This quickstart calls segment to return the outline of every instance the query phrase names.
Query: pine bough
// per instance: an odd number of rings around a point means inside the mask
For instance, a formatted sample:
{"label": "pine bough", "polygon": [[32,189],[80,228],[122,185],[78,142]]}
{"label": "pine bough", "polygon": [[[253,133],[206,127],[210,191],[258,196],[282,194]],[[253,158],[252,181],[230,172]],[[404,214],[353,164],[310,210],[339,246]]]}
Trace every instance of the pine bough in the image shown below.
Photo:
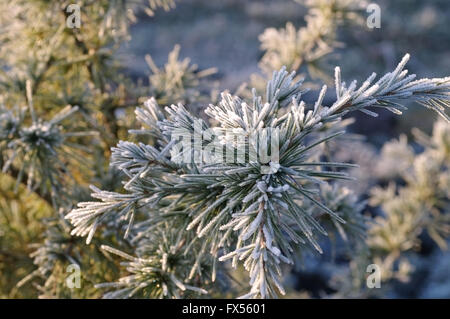
{"label": "pine bough", "polygon": [[[359,88],[356,81],[347,84],[341,81],[340,69],[336,67],[335,78],[336,101],[330,105],[322,104],[328,87],[323,87],[314,105],[308,106],[302,99],[302,81],[294,82],[294,73],[288,74],[284,68],[274,73],[266,88],[265,97],[257,96],[255,90],[250,102],[224,92],[218,106],[210,105],[205,113],[220,125],[199,143],[204,151],[218,143],[235,154],[245,149],[245,163],[223,163],[213,156],[206,156],[201,163],[184,163],[172,160],[175,145],[174,134],[180,131],[193,133],[198,122],[201,132],[211,129],[208,123],[192,115],[181,104],[168,107],[163,112],[154,99],[147,100],[145,107],[136,109],[137,118],[145,128],[131,132],[147,135],[152,145],[121,141],[112,151],[111,165],[124,173],[124,193],[108,192],[92,187],[92,196],[100,201],[82,202],[65,217],[74,225],[72,235],[87,236],[88,244],[99,227],[109,227],[113,224],[123,225],[125,237],[136,247],[136,258],[106,246],[106,251],[123,257],[131,274],[118,282],[98,285],[115,288],[106,297],[152,296],[157,297],[188,297],[190,292],[205,293],[204,289],[216,279],[224,268],[220,262],[230,260],[234,268],[241,263],[250,275],[250,289],[242,298],[267,298],[286,293],[282,283],[282,265],[293,265],[297,253],[307,245],[321,252],[317,237],[328,234],[321,223],[325,215],[338,225],[345,225],[347,216],[330,209],[326,200],[317,189],[318,185],[334,180],[351,178],[342,170],[352,164],[317,161],[312,154],[316,147],[342,134],[331,130],[350,112],[359,111],[375,117],[374,108],[383,108],[398,114],[405,110],[404,102],[417,102],[437,112],[449,121],[444,109],[450,107],[450,78],[417,79],[404,68],[410,56],[406,55],[395,70],[375,81],[375,72]],[[268,163],[271,170],[263,173],[262,166],[268,164],[250,159],[250,150],[257,147],[251,136],[267,128],[279,129],[279,161]],[[226,130],[236,130],[242,133],[243,139],[237,142],[226,137]],[[312,214],[306,202],[312,203],[322,214]],[[270,148],[267,139],[262,139],[258,147]],[[331,134],[324,136],[323,127],[329,127]],[[355,227],[341,227],[348,231]]]}

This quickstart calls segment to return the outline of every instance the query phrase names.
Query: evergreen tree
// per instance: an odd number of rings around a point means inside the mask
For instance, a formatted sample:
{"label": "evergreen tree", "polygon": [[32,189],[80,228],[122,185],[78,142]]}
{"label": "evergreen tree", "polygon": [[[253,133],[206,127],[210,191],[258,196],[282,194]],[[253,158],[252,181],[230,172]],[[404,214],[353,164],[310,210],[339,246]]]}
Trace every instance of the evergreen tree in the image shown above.
{"label": "evergreen tree", "polygon": [[[396,263],[418,243],[418,236],[425,230],[444,249],[449,234],[448,193],[450,78],[418,79],[404,68],[411,56],[406,55],[394,70],[379,77],[373,72],[362,84],[342,81],[340,68],[336,66],[333,95],[324,84],[318,94],[310,93],[297,73],[304,62],[313,67],[335,47],[337,27],[345,21],[360,22],[364,0],[306,1],[309,10],[306,27],[296,30],[291,23],[281,30],[267,29],[260,38],[264,52],[260,65],[265,76],[251,82],[256,88],[250,91],[222,92],[218,101],[213,100],[203,82],[215,69],[200,70],[187,59],[179,60],[180,46],[175,46],[164,67],[158,67],[149,54],[146,58],[151,72],[147,86],[128,77],[115,52],[129,37],[129,27],[141,10],[151,15],[159,8],[170,10],[175,4],[170,0],[132,1],[79,1],[83,28],[67,28],[70,1],[16,0],[0,4],[0,165],[2,169],[0,195],[0,297],[80,298],[192,298],[230,295],[246,298],[271,298],[286,294],[284,275],[307,252],[322,252],[321,241],[327,236],[333,239],[340,237],[349,244],[353,261],[344,278],[353,278],[352,285],[341,285],[341,295],[363,295],[361,268],[372,262],[382,265],[385,280],[405,277],[409,269],[406,263],[396,270]],[[403,139],[385,145],[379,162],[389,167],[379,167],[378,178],[391,179],[393,174],[402,180],[402,186],[392,184],[386,189],[371,187],[369,204],[379,206],[385,214],[373,220],[363,214],[366,204],[346,183],[357,165],[336,159],[335,152],[349,134],[344,131],[352,121],[344,118],[358,111],[376,117],[378,108],[402,115],[408,102],[415,102],[438,113],[443,119],[436,123],[432,138],[415,131],[425,150],[417,156]],[[81,269],[81,290],[67,285],[68,265]],[[230,278],[244,269],[248,275],[247,286],[234,287]],[[392,171],[392,153],[403,159],[400,169]],[[206,104],[212,101],[199,115],[197,106]]]}

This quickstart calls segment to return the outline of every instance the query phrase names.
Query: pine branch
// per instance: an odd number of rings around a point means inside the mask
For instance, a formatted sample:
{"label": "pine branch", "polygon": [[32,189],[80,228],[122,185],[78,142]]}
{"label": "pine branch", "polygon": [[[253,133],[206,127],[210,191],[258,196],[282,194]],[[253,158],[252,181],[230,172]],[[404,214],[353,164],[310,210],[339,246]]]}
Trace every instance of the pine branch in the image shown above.
{"label": "pine branch", "polygon": [[[328,234],[320,223],[327,215],[341,232],[349,219],[358,224],[350,215],[342,215],[330,209],[312,186],[322,184],[331,179],[349,179],[346,173],[323,169],[329,167],[353,167],[344,163],[313,162],[311,153],[316,147],[342,134],[338,131],[318,139],[321,128],[327,123],[339,123],[343,115],[356,110],[372,114],[367,107],[382,107],[398,113],[404,106],[396,101],[407,100],[418,101],[429,106],[433,103],[448,105],[450,98],[450,78],[414,80],[415,76],[408,76],[403,69],[408,59],[408,54],[393,72],[388,73],[373,85],[374,74],[357,90],[355,80],[348,88],[340,79],[340,70],[336,70],[336,101],[329,107],[322,105],[327,87],[322,89],[314,106],[310,109],[302,100],[302,82],[294,82],[295,73],[288,74],[284,69],[275,73],[267,85],[265,100],[254,92],[251,104],[224,92],[218,106],[211,105],[205,112],[220,123],[220,127],[210,127],[203,121],[191,115],[181,104],[168,107],[162,113],[154,100],[147,101],[145,108],[136,110],[139,120],[149,128],[138,132],[156,138],[157,146],[120,142],[113,152],[111,163],[129,177],[124,186],[126,195],[95,190],[94,196],[102,199],[104,203],[80,203],[67,217],[75,227],[73,234],[91,237],[105,214],[116,212],[115,219],[127,220],[131,217],[130,208],[134,207],[145,215],[147,220],[135,226],[128,224],[126,234],[147,234],[164,220],[171,221],[181,235],[204,238],[205,251],[222,261],[232,259],[232,265],[242,262],[250,275],[251,291],[242,297],[273,297],[283,292],[280,263],[292,264],[298,245],[307,244],[321,252],[316,236]],[[252,149],[262,149],[264,154],[271,145],[266,128],[279,129],[279,157],[266,164],[250,153]],[[207,138],[198,144],[203,155],[198,163],[189,149],[180,151],[176,136],[188,136],[189,142],[196,144],[198,132]],[[211,146],[226,148],[233,154],[244,151],[246,162],[224,162],[224,158],[211,153]],[[239,142],[227,135],[229,129],[236,130],[243,137]],[[306,201],[322,213],[311,215]],[[278,118],[279,109],[287,107],[288,111]],[[258,145],[252,134],[262,134]]]}

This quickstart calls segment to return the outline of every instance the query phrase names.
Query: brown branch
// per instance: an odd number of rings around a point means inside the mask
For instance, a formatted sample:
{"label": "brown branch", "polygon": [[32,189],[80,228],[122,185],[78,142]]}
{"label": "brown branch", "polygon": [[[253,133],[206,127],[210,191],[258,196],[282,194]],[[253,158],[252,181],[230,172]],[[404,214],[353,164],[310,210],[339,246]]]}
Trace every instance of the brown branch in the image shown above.
{"label": "brown branch", "polygon": [[[116,140],[119,139],[118,138],[119,128],[117,124],[117,120],[114,113],[116,108],[109,107],[108,101],[107,100],[102,103],[101,108],[105,116],[106,120],[105,124]],[[86,64],[90,79],[97,87],[97,83],[102,96],[106,91],[106,86],[102,76],[96,77],[93,61],[87,61]],[[75,44],[81,51],[83,55],[90,56],[94,56],[94,50],[89,48],[85,42],[80,36],[81,34],[80,30],[76,29],[72,29],[73,39],[74,37]],[[62,12],[66,20],[69,16],[67,11],[63,8]],[[115,144],[115,140],[112,144]]]}

